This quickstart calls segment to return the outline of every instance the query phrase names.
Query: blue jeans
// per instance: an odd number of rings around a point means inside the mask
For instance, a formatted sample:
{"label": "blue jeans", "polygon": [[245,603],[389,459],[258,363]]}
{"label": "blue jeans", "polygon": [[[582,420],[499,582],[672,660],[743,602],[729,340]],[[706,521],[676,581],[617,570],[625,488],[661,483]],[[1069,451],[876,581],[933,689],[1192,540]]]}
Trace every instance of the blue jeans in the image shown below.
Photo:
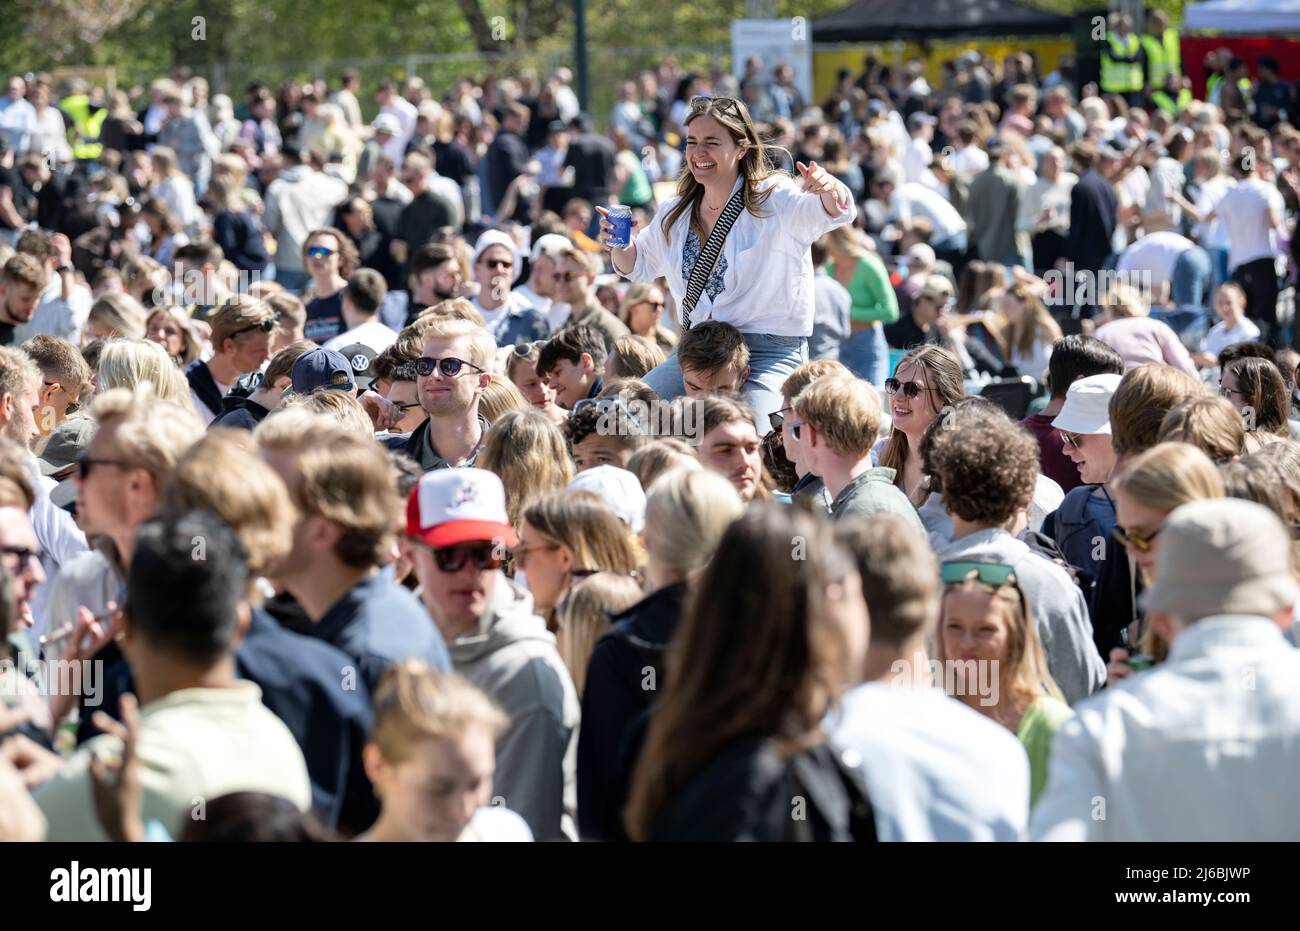
{"label": "blue jeans", "polygon": [[851,370],[854,375],[867,381],[878,388],[883,388],[884,382],[889,375],[889,349],[881,324],[853,334],[840,347],[839,361]]}
{"label": "blue jeans", "polygon": [[1210,286],[1213,273],[1211,257],[1204,249],[1194,246],[1183,253],[1176,262],[1171,278],[1171,302],[1174,307],[1180,309],[1203,308],[1207,307]]}
{"label": "blue jeans", "polygon": [[[750,351],[749,376],[742,389],[742,398],[751,407],[760,437],[770,431],[767,415],[782,408],[781,387],[785,380],[800,365],[808,361],[807,338],[745,333],[744,337]],[[685,395],[682,374],[675,353],[645,376],[644,380],[664,401]]]}

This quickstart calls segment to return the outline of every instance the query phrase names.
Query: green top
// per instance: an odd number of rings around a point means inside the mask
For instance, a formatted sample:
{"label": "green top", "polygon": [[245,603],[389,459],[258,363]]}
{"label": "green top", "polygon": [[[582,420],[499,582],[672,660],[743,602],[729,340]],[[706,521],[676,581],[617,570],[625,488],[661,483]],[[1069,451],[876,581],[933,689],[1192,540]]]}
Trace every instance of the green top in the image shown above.
{"label": "green top", "polygon": [[1051,741],[1058,728],[1075,713],[1068,705],[1057,699],[1044,695],[1035,700],[1024,713],[1017,734],[1025,749],[1029,759],[1031,780],[1031,808],[1047,782]]}
{"label": "green top", "polygon": [[896,471],[886,467],[874,467],[862,473],[845,486],[835,498],[831,506],[831,516],[834,521],[853,516],[864,516],[879,513],[893,513],[905,519],[923,536],[927,533],[916,509],[901,490],[894,484]]}
{"label": "green top", "polygon": [[[887,324],[894,322],[899,318],[899,309],[896,295],[890,282],[888,270],[881,259],[873,254],[868,254],[859,258],[852,278],[847,286],[851,299],[851,320],[857,322],[879,322]],[[834,276],[834,261],[827,263],[827,273]]]}
{"label": "green top", "polygon": [[629,167],[635,165],[634,169],[629,172],[627,179],[622,189],[619,193],[619,203],[634,207],[644,206],[653,200],[653,193],[651,183],[644,169],[635,158],[628,161]]}

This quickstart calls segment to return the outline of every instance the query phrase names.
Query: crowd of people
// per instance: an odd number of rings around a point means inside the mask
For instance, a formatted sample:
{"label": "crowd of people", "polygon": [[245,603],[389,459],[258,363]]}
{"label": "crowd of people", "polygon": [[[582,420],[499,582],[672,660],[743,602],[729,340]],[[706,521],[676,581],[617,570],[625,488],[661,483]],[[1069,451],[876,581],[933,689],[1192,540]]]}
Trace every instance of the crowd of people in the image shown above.
{"label": "crowd of people", "polygon": [[[683,73],[671,60],[623,86],[603,134],[581,110],[567,71],[455,82],[440,98],[417,77],[373,87],[374,116],[358,75],[248,90],[240,106],[182,71],[133,93],[14,76],[0,114],[0,838],[35,840],[1283,840],[1300,831],[1300,807],[1277,774],[1300,762],[1300,660],[1291,620],[1300,592],[1300,424],[1292,415],[1300,367],[1285,312],[1300,182],[1294,92],[1266,62],[1256,80],[1218,52],[1213,100],[1192,100],[1167,42],[1137,56],[1139,88],[1115,90],[1129,35],[1121,17],[1101,88],[1077,86],[1070,61],[1044,76],[1032,54],[960,56],[931,87],[921,62],[842,73],[827,101],[805,101],[788,67],[746,61],[742,77]],[[609,213],[632,208],[626,236]]]}

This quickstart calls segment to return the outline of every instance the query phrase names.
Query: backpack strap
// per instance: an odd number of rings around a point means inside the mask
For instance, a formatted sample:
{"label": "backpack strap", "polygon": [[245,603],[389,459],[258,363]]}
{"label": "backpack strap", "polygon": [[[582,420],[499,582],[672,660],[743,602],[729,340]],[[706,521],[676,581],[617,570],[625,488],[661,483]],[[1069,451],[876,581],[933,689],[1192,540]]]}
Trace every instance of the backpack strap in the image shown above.
{"label": "backpack strap", "polygon": [[727,235],[744,208],[744,196],[745,186],[742,182],[723,209],[693,266],[682,305],[682,332],[688,331],[691,326],[691,315],[702,295],[708,280],[719,258]]}

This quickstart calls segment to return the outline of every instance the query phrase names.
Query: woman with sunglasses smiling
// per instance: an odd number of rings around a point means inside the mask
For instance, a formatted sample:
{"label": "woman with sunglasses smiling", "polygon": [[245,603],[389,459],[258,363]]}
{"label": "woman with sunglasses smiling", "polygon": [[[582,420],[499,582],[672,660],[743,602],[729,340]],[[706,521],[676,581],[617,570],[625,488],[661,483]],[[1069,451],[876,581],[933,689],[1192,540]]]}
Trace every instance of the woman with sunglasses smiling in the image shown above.
{"label": "woman with sunglasses smiling", "polygon": [[[680,316],[689,309],[689,324],[711,319],[735,325],[745,336],[751,352],[751,372],[744,389],[747,401],[760,418],[780,407],[780,384],[807,356],[814,314],[811,244],[834,227],[852,223],[858,211],[848,188],[815,162],[797,164],[799,179],[774,169],[745,104],[731,97],[691,99],[686,119],[685,161],[676,194],[662,205],[649,226],[621,247],[611,244],[612,227],[602,206],[601,243],[612,250],[614,269],[637,283],[665,279]],[[646,381],[662,398],[671,399],[685,393],[680,368],[673,357],[648,375]],[[693,271],[703,261],[694,290],[699,296],[693,308],[684,307]],[[725,224],[735,220],[721,244],[709,237],[719,223]]]}
{"label": "woman with sunglasses smiling", "polygon": [[665,307],[665,294],[658,282],[636,282],[630,286],[619,307],[617,315],[635,336],[642,336],[654,340],[665,353],[671,353],[678,341],[677,335],[663,325],[662,318]]}
{"label": "woman with sunglasses smiling", "polygon": [[[1167,516],[1176,508],[1192,501],[1225,497],[1224,482],[1214,463],[1199,449],[1182,442],[1165,442],[1155,446],[1126,463],[1112,484],[1117,523],[1114,534],[1141,573],[1144,588],[1149,589],[1154,580],[1160,532]],[[1164,645],[1157,646],[1151,639],[1155,632],[1135,630],[1130,624],[1123,644],[1109,650],[1108,685],[1134,672],[1128,661],[1133,654],[1163,657]]]}
{"label": "woman with sunglasses smiling", "polygon": [[1010,730],[1023,744],[1030,761],[1030,801],[1032,805],[1046,784],[1052,738],[1061,725],[1074,715],[1051,676],[1025,595],[1011,565],[974,561],[950,561],[941,566],[943,589],[940,626],[935,657],[943,670],[944,688],[960,701]]}
{"label": "woman with sunglasses smiling", "polygon": [[944,407],[954,404],[966,394],[960,361],[952,352],[937,346],[919,346],[906,354],[897,365],[893,376],[885,381],[892,430],[888,438],[880,441],[874,450],[877,466],[895,469],[895,484],[915,503],[925,498],[923,466],[920,453],[920,442],[926,430]]}

